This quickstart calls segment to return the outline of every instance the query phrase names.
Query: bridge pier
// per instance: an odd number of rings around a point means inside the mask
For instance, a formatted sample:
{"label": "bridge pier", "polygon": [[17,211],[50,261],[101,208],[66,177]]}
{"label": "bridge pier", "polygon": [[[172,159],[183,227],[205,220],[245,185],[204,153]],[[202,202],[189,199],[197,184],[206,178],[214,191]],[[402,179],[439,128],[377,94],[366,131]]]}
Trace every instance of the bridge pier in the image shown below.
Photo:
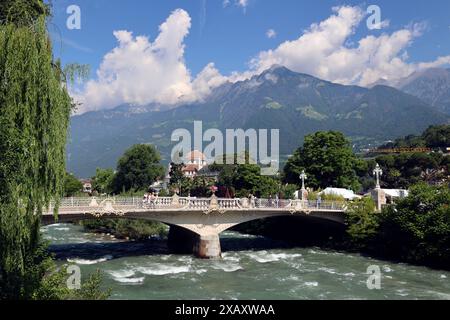
{"label": "bridge pier", "polygon": [[184,228],[175,225],[171,225],[168,237],[168,244],[170,251],[179,254],[193,254],[199,258],[206,259],[221,258],[221,252],[220,239],[218,234],[214,234],[200,235]]}
{"label": "bridge pier", "polygon": [[210,234],[208,235],[202,235],[198,237],[197,242],[194,247],[194,253],[198,258],[205,259],[210,259],[221,258],[221,252],[220,239],[218,234]]}

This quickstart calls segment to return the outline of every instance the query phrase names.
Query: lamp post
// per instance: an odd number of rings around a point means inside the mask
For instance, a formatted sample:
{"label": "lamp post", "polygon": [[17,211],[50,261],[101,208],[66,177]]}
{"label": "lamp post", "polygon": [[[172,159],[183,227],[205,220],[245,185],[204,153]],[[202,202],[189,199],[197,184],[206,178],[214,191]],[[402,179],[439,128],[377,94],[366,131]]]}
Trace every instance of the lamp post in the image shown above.
{"label": "lamp post", "polygon": [[307,180],[307,176],[304,169],[303,171],[302,169],[302,172],[299,177],[301,179],[302,183],[302,191],[306,191],[305,184],[305,180]]}
{"label": "lamp post", "polygon": [[304,169],[302,171],[299,177],[301,179],[302,183],[301,196],[301,200],[304,201],[305,199],[305,195],[307,191],[306,192],[305,184],[305,180],[307,180],[307,176]]}
{"label": "lamp post", "polygon": [[377,163],[375,168],[373,172],[373,174],[376,178],[376,189],[381,189],[380,181],[380,177],[383,175],[383,171],[379,165],[378,163]]}

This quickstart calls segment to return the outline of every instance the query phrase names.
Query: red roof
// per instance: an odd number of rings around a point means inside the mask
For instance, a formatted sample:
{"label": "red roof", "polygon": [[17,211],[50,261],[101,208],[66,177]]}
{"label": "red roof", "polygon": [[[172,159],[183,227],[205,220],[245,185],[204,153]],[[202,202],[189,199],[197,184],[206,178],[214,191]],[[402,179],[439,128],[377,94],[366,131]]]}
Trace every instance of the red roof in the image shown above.
{"label": "red roof", "polygon": [[199,170],[199,169],[198,165],[194,164],[188,164],[190,165],[185,165],[182,170],[184,172],[194,172]]}

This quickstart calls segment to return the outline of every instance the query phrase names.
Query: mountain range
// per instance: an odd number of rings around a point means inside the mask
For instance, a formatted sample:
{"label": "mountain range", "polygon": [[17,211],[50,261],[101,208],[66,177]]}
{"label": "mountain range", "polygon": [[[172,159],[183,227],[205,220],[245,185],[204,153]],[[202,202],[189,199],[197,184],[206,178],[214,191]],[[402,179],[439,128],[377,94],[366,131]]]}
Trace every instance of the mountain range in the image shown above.
{"label": "mountain range", "polygon": [[413,73],[413,74],[397,83],[394,86],[400,90],[415,96],[441,111],[450,114],[450,69],[433,68],[418,72]]}
{"label": "mountain range", "polygon": [[173,130],[183,128],[193,131],[193,121],[202,121],[204,130],[209,128],[228,129],[280,129],[280,151],[285,158],[301,145],[304,135],[321,130],[339,130],[350,138],[356,147],[381,144],[385,141],[410,134],[420,133],[430,125],[449,122],[450,91],[449,70],[434,69],[428,73],[414,74],[394,86],[378,85],[368,88],[336,84],[305,74],[297,73],[280,66],[275,66],[248,80],[235,83],[227,83],[215,89],[208,98],[201,102],[178,106],[172,109],[159,106],[156,111],[154,105],[143,106],[121,105],[114,109],[92,112],[72,117],[70,140],[68,144],[68,170],[80,177],[93,176],[97,167],[115,167],[117,160],[127,148],[136,143],[150,143],[155,145],[161,153],[165,162],[169,162],[169,156],[174,144],[170,140]]}

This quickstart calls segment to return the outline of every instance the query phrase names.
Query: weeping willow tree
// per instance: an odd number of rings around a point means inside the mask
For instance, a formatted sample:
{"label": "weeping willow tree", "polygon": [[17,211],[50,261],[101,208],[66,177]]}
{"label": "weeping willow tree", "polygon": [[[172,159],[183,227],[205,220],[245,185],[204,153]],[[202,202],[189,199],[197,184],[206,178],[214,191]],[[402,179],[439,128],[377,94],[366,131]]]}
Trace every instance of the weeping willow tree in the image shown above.
{"label": "weeping willow tree", "polygon": [[[63,180],[65,173],[65,148],[72,102],[66,88],[66,80],[59,64],[53,60],[51,42],[46,28],[47,18],[47,8],[41,0],[23,1],[2,0],[0,8],[0,86],[0,299],[30,299],[47,270],[45,255],[40,237],[40,220],[43,209],[47,207],[52,200],[59,199],[63,192]],[[13,2],[19,5],[7,7]]]}

